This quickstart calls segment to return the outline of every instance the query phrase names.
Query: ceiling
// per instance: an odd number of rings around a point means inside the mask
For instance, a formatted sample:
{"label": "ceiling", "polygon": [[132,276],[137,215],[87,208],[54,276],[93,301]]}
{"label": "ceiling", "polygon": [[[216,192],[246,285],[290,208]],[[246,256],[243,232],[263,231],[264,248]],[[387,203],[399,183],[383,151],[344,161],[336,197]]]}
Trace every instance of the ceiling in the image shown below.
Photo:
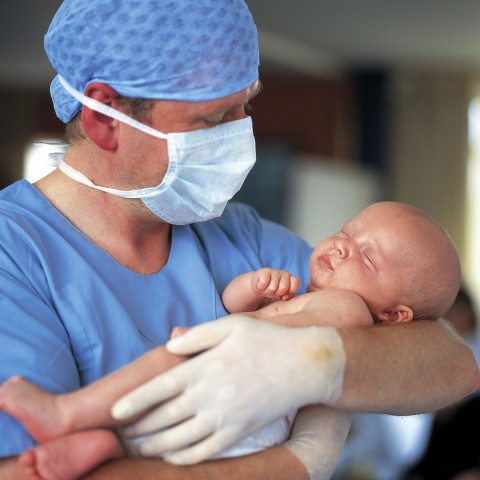
{"label": "ceiling", "polygon": [[[385,65],[398,68],[420,66],[428,68],[473,69],[480,72],[480,2],[475,0],[247,0],[258,27],[259,32],[262,68],[285,72],[301,72],[317,75],[330,74],[354,67]],[[43,52],[43,35],[62,0],[0,0],[0,84],[44,86],[52,78],[53,72]]]}

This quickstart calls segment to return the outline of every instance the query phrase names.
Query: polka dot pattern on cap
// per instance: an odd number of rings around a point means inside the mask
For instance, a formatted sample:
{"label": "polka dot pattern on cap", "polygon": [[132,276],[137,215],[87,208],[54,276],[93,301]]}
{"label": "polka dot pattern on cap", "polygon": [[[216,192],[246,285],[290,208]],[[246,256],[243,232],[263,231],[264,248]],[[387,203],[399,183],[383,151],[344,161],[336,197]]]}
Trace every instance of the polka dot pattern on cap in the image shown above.
{"label": "polka dot pattern on cap", "polygon": [[[96,82],[106,83],[122,95],[135,98],[164,99],[188,101],[208,101],[229,95],[245,88],[257,79],[259,60],[257,30],[244,0],[65,0],[57,12],[45,36],[45,51],[55,70],[73,87],[82,92],[89,83]],[[81,104],[66,92],[56,77],[51,84],[51,93],[57,116],[66,123],[80,110]]]}

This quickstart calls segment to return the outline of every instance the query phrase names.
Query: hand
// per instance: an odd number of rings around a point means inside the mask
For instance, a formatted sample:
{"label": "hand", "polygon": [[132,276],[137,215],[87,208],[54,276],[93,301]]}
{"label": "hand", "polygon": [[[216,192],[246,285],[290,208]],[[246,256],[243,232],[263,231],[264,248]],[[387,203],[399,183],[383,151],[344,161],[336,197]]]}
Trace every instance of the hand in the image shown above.
{"label": "hand", "polygon": [[190,464],[202,461],[221,451],[289,411],[307,404],[333,402],[340,396],[345,364],[345,354],[338,332],[330,327],[289,328],[253,319],[245,315],[232,315],[225,318],[193,328],[182,336],[168,343],[167,347],[172,353],[186,355],[204,352],[148,382],[119,400],[112,409],[112,416],[123,421],[143,412],[148,412],[144,417],[124,430],[126,436],[152,435],[139,447],[143,456],[164,455],[167,460],[177,464]]}
{"label": "hand", "polygon": [[254,292],[267,298],[271,298],[285,301],[291,299],[300,287],[300,279],[297,277],[284,270],[273,269],[269,268],[263,268],[254,272],[251,278],[251,287]]}

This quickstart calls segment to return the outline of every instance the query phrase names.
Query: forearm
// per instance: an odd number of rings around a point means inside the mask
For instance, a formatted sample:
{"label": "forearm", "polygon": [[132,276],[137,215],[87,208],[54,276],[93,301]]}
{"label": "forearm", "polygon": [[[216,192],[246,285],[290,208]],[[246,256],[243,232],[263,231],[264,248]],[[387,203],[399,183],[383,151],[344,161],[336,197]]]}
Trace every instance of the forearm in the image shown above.
{"label": "forearm", "polygon": [[[247,315],[232,315],[226,318],[195,327],[184,335],[171,341],[167,347],[172,353],[194,357],[127,395],[117,403],[117,414],[122,420],[158,406],[147,425],[140,422],[134,425],[134,434],[141,435],[156,430],[155,439],[149,443],[156,453],[172,452],[169,458],[176,463],[187,465],[201,461],[226,448],[250,432],[252,424],[260,428],[293,408],[320,403],[349,411],[381,412],[402,415],[432,411],[456,402],[474,392],[480,385],[479,372],[472,352],[444,321],[419,321],[402,324],[365,327],[324,327],[290,328],[252,319]],[[220,388],[229,393],[228,402],[218,393]],[[183,418],[189,421],[187,429],[178,421]],[[200,413],[191,418],[192,410]]]}
{"label": "forearm", "polygon": [[296,416],[290,439],[283,445],[298,457],[309,473],[310,480],[329,480],[335,471],[346,439],[350,428],[352,415],[350,413],[330,408],[324,405],[311,405],[301,409]]}
{"label": "forearm", "polygon": [[105,464],[89,475],[84,480],[110,480],[114,478],[118,480],[129,480],[133,478],[140,480],[242,480],[248,479],[253,480],[308,480],[307,471],[300,461],[290,452],[282,447],[276,447],[254,454],[245,456],[206,462],[190,466],[177,466],[155,459],[127,459],[110,462]]}
{"label": "forearm", "polygon": [[222,295],[222,301],[226,310],[230,313],[250,312],[258,310],[266,301],[265,295],[260,295],[253,291],[251,284],[253,272],[248,272],[237,277],[230,282],[225,289]]}
{"label": "forearm", "polygon": [[27,476],[24,468],[19,465],[17,461],[17,457],[11,457],[7,458],[0,459],[0,480],[28,480],[32,477]]}
{"label": "forearm", "polygon": [[339,329],[347,357],[342,393],[334,406],[349,410],[379,412],[402,415],[420,413],[436,410],[460,400],[472,393],[480,387],[480,379],[476,362],[471,351],[455,332],[442,320],[431,321],[427,320],[392,326],[382,326],[366,329]]}

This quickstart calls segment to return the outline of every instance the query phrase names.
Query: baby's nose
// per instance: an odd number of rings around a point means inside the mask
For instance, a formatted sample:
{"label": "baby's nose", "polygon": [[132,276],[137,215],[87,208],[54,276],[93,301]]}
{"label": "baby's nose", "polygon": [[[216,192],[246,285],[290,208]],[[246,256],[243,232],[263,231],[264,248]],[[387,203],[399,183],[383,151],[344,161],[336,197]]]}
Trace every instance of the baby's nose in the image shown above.
{"label": "baby's nose", "polygon": [[344,260],[348,258],[350,254],[350,250],[347,242],[343,240],[339,240],[341,241],[336,242],[335,247],[337,254],[340,259]]}

